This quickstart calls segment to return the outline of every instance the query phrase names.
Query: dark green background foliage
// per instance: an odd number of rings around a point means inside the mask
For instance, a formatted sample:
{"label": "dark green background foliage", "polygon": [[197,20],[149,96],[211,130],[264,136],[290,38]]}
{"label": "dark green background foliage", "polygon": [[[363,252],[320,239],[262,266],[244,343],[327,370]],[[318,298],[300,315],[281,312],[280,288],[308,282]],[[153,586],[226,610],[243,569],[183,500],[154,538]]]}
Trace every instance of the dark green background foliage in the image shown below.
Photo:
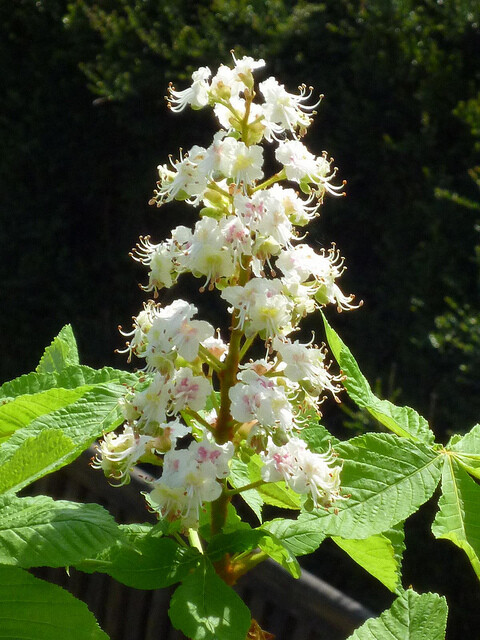
{"label": "dark green background foliage", "polygon": [[[66,322],[72,323],[86,364],[124,366],[124,359],[112,352],[123,343],[116,331],[118,322],[127,327],[146,297],[135,284],[147,276],[127,256],[140,234],[150,233],[156,242],[166,237],[173,226],[194,224],[193,210],[174,203],[159,210],[146,206],[156,180],[155,167],[179,148],[208,143],[216,122],[204,112],[185,112],[177,116],[167,112],[164,97],[169,80],[184,89],[195,67],[230,62],[229,50],[267,59],[267,70],[292,90],[302,81],[326,95],[306,142],[312,152],[330,151],[348,182],[348,198],[328,200],[308,239],[317,249],[336,241],[349,266],[341,286],[365,302],[359,311],[330,318],[380,392],[401,404],[410,404],[429,419],[441,441],[450,431],[468,430],[480,415],[479,243],[478,173],[467,173],[479,163],[480,113],[480,20],[477,0],[332,0],[322,3],[287,0],[100,0],[14,0],[0,0],[0,59],[3,90],[0,113],[0,241],[1,245],[0,278],[3,293],[1,381],[34,368],[45,346]],[[184,279],[178,291],[162,294],[162,300],[195,295],[201,282]],[[366,420],[355,413],[348,420],[358,429]],[[203,305],[214,321],[216,310],[209,302]]]}

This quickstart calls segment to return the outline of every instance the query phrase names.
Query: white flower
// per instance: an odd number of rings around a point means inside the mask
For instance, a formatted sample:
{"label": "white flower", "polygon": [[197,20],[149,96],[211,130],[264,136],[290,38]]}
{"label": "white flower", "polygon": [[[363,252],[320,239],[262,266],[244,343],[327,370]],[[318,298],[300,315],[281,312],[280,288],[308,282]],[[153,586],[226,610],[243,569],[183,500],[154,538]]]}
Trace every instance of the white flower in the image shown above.
{"label": "white flower", "polygon": [[135,393],[131,401],[132,404],[141,415],[141,422],[144,430],[154,429],[160,424],[165,422],[167,418],[167,409],[170,397],[169,392],[169,385],[166,377],[157,371],[154,376],[152,381],[146,389]]}
{"label": "white flower", "polygon": [[202,346],[204,347],[214,356],[221,362],[225,360],[228,349],[228,345],[221,339],[219,335],[219,331],[217,329],[217,337],[213,336],[208,338],[202,342]]}
{"label": "white flower", "polygon": [[213,390],[211,384],[204,376],[195,376],[190,368],[182,368],[175,371],[169,390],[171,395],[170,404],[170,412],[177,413],[188,407],[196,412],[204,409],[207,398]]}
{"label": "white flower", "polygon": [[133,329],[131,332],[124,332],[120,326],[119,329],[120,333],[125,337],[131,337],[131,339],[127,344],[125,349],[116,351],[119,353],[129,353],[127,362],[130,362],[132,353],[139,357],[145,357],[147,342],[147,335],[158,312],[158,308],[154,302],[150,301],[144,304],[144,309],[134,318]]}
{"label": "white flower", "polygon": [[184,528],[198,527],[199,512],[204,502],[211,502],[217,499],[221,494],[222,488],[217,479],[225,477],[228,473],[228,463],[233,454],[233,446],[231,442],[221,446],[210,443],[206,440],[199,443],[193,441],[187,450],[170,450],[165,454],[163,472],[161,478],[154,483],[154,488],[148,497],[148,502],[169,520],[181,519]]}
{"label": "white flower", "polygon": [[344,499],[340,494],[340,478],[341,466],[331,466],[335,459],[331,452],[320,454],[309,451],[305,442],[299,438],[293,437],[285,445],[277,446],[270,440],[266,452],[261,454],[265,464],[261,471],[263,479],[268,482],[276,482],[283,479],[289,487],[299,494],[310,494],[314,507],[328,507],[337,500]]}
{"label": "white flower", "polygon": [[316,300],[320,305],[333,304],[337,305],[338,310],[349,310],[358,307],[352,304],[354,295],[345,296],[335,282],[344,272],[343,259],[337,249],[333,246],[327,253],[323,250],[319,253],[315,252],[308,244],[300,244],[293,248],[285,249],[278,257],[276,261],[276,267],[280,268],[285,275],[288,282],[306,283],[314,287],[314,295]]}
{"label": "white flower", "polygon": [[240,381],[230,389],[229,394],[231,402],[231,412],[234,419],[242,423],[257,421],[261,427],[266,428],[269,432],[273,432],[279,427],[283,433],[290,433],[294,425],[294,417],[293,410],[284,387],[278,384],[276,380],[258,374],[250,368],[239,374]]}
{"label": "white flower", "polygon": [[186,251],[183,265],[197,277],[206,276],[206,281],[204,287],[211,284],[211,288],[221,278],[230,278],[235,272],[234,257],[234,246],[226,244],[224,235],[218,221],[209,217],[204,217],[196,223],[195,228],[188,251]]}
{"label": "white flower", "polygon": [[295,134],[298,128],[302,136],[312,120],[308,114],[313,112],[320,102],[321,99],[313,105],[308,105],[304,103],[311,98],[312,92],[312,88],[308,93],[305,85],[299,87],[300,93],[298,96],[289,93],[285,90],[284,86],[279,84],[275,78],[271,77],[259,84],[259,88],[265,99],[263,107],[266,121],[280,125],[281,128]]}
{"label": "white flower", "polygon": [[170,305],[160,310],[153,322],[149,332],[146,356],[148,366],[152,369],[157,368],[161,369],[165,360],[173,360],[177,354],[189,362],[193,361],[197,357],[200,343],[213,335],[214,330],[211,324],[205,321],[192,320],[192,316],[197,313],[197,308],[183,300],[179,299]]}
{"label": "white flower", "polygon": [[287,179],[300,183],[305,178],[309,179],[316,174],[317,168],[317,162],[315,156],[309,152],[303,143],[297,140],[289,140],[280,142],[275,152],[276,159],[284,165],[286,173]]}
{"label": "white flower", "polygon": [[174,112],[182,111],[187,105],[191,105],[195,109],[200,109],[208,104],[209,96],[209,90],[208,79],[211,74],[209,67],[201,67],[193,73],[192,78],[193,82],[190,88],[180,91],[176,91],[174,87],[170,84],[169,88],[168,107]]}
{"label": "white flower", "polygon": [[336,383],[340,382],[341,376],[334,377],[329,373],[328,368],[325,364],[326,353],[324,349],[321,349],[302,344],[298,341],[293,342],[280,340],[275,337],[272,345],[281,357],[283,366],[277,369],[282,371],[289,379],[295,382],[299,382],[303,381],[308,382],[307,390],[310,395],[319,395],[326,390],[334,394],[342,390]]}
{"label": "white flower", "polygon": [[248,337],[258,332],[262,337],[272,337],[276,335],[286,335],[292,331],[291,316],[293,309],[292,302],[284,295],[282,283],[278,280],[267,280],[263,278],[253,278],[243,287],[238,285],[227,287],[221,292],[221,296],[238,310],[238,326],[244,329]]}
{"label": "white flower", "polygon": [[258,179],[263,178],[263,148],[258,145],[252,145],[248,148],[243,142],[239,141],[232,137],[226,137],[223,142],[219,168],[222,174],[226,177],[230,177],[238,184],[242,183],[246,185]]}
{"label": "white flower", "polygon": [[130,480],[129,473],[133,468],[138,460],[146,453],[147,444],[153,439],[148,435],[137,435],[131,425],[126,425],[121,435],[114,432],[106,434],[97,447],[98,452],[96,458],[92,461],[91,466],[96,469],[102,469],[105,475],[113,480],[117,481],[119,485],[127,484]]}
{"label": "white flower", "polygon": [[198,204],[207,186],[208,177],[202,169],[201,164],[207,153],[206,149],[198,146],[193,146],[189,153],[184,155],[180,152],[180,160],[173,162],[170,157],[170,167],[167,165],[160,165],[157,167],[160,179],[157,183],[157,187],[154,191],[154,196],[149,202],[149,204],[156,204],[158,208],[163,204],[171,201],[175,199],[187,200],[190,204]]}

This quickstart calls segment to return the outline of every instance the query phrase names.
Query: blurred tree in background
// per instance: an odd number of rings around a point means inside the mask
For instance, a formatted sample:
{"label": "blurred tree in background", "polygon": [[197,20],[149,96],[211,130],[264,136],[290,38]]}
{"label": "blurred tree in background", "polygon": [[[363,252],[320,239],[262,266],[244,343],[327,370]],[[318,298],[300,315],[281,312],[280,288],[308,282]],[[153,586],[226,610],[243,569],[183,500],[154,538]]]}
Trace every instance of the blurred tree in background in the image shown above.
{"label": "blurred tree in background", "polygon": [[[86,364],[124,366],[124,359],[112,353],[122,342],[115,329],[119,322],[127,326],[145,298],[135,285],[146,277],[127,256],[139,235],[155,228],[154,241],[162,240],[186,210],[174,204],[159,210],[146,206],[156,180],[155,168],[175,146],[207,143],[211,134],[193,112],[179,114],[174,123],[163,101],[169,80],[184,89],[195,67],[229,62],[230,50],[267,59],[267,73],[280,78],[291,91],[302,80],[326,95],[310,135],[312,152],[332,152],[347,184],[348,198],[328,201],[309,238],[321,247],[335,239],[349,267],[343,287],[365,301],[361,310],[334,321],[370,379],[398,403],[410,404],[426,416],[439,434],[470,428],[480,416],[480,334],[478,206],[478,159],[480,132],[480,21],[478,0],[334,0],[310,3],[301,0],[17,0],[0,2],[0,62],[4,89],[0,111],[0,238],[1,246],[0,275],[3,293],[1,380],[31,370],[49,341],[65,323],[72,322]],[[182,286],[198,288],[199,282],[185,281]]]}

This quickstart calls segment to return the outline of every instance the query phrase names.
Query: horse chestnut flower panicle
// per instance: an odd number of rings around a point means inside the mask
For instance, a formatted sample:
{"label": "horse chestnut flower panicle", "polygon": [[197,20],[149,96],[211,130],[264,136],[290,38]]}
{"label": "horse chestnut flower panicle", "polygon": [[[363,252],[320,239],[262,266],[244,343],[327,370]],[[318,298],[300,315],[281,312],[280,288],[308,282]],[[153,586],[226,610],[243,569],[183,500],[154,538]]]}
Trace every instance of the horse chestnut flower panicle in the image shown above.
{"label": "horse chestnut flower panicle", "polygon": [[[170,238],[155,244],[148,235],[141,238],[131,256],[148,269],[148,283],[142,288],[155,296],[134,319],[132,332],[122,332],[129,340],[124,352],[139,359],[143,373],[139,388],[130,390],[121,404],[126,423],[121,434],[106,434],[94,465],[122,484],[135,463],[145,461],[159,465],[163,470],[146,497],[150,507],[169,522],[179,520],[181,531],[197,528],[204,505],[243,491],[231,477],[231,461],[241,464],[246,452],[259,453],[263,467],[257,483],[285,482],[292,490],[305,496],[306,507],[327,507],[342,498],[340,486],[341,465],[331,451],[325,454],[311,452],[302,437],[305,409],[316,412],[326,393],[336,397],[340,389],[341,376],[330,372],[325,348],[291,339],[303,317],[330,303],[342,311],[355,308],[352,295],[344,295],[337,283],[345,268],[337,248],[317,251],[305,243],[302,228],[317,217],[325,195],[343,195],[343,183],[335,184],[336,171],[326,153],[316,156],[302,142],[320,100],[312,99],[312,89],[302,85],[298,94],[290,93],[272,76],[256,85],[254,74],[265,66],[265,61],[233,57],[233,66],[221,65],[215,74],[203,66],[193,73],[191,87],[178,91],[170,84],[168,105],[174,114],[186,108],[212,108],[221,126],[208,147],[195,146],[158,167],[158,181],[150,203],[159,207],[176,200],[199,209],[200,220],[174,228]],[[183,273],[201,279],[200,291],[218,291],[232,317],[227,331],[216,330],[209,322],[196,319],[197,307],[182,299],[163,306],[157,300],[163,289],[172,288]],[[264,145],[273,146],[278,169],[272,176],[264,175]],[[248,351],[255,340],[265,346],[265,357],[248,363]]]}

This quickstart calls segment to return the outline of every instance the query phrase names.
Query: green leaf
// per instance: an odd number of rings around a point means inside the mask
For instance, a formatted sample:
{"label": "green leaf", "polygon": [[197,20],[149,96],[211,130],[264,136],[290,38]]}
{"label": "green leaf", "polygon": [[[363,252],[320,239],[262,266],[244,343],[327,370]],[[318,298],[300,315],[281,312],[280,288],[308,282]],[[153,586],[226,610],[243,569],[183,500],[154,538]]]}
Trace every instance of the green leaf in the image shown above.
{"label": "green leaf", "polygon": [[78,351],[76,342],[71,325],[65,325],[58,335],[46,349],[36,369],[36,373],[45,373],[58,372],[70,365],[79,365],[79,360]]}
{"label": "green leaf", "polygon": [[311,519],[310,515],[300,514],[296,520],[290,519],[276,519],[263,523],[261,528],[270,532],[284,544],[295,556],[299,556],[309,554],[316,550],[324,540],[325,536],[318,518]]}
{"label": "green leaf", "polygon": [[320,424],[318,416],[312,412],[301,415],[302,419],[306,418],[307,421],[299,433],[299,435],[307,444],[310,451],[317,453],[323,453],[329,450],[330,447],[334,447],[340,441],[327,430],[324,426]]}
{"label": "green leaf", "polygon": [[13,454],[0,468],[0,494],[17,491],[47,474],[55,471],[65,464],[65,460],[75,459],[77,449],[75,443],[59,429],[41,431],[38,436],[27,439],[24,444],[16,449]]}
{"label": "green leaf", "polygon": [[259,547],[260,541],[264,538],[270,536],[270,534],[260,529],[245,529],[225,534],[218,534],[213,537],[208,547],[207,554],[212,562],[216,562],[222,559],[226,553],[231,554],[254,550]]}
{"label": "green leaf", "polygon": [[461,465],[465,467],[470,474],[480,479],[480,425],[475,425],[469,432],[462,437],[458,436],[453,436],[446,448],[456,453],[455,457]]}
{"label": "green leaf", "polygon": [[122,536],[115,544],[93,557],[76,564],[76,568],[87,573],[101,572],[106,573],[118,581],[130,587],[141,589],[157,589],[167,587],[181,580],[198,565],[200,558],[199,552],[195,549],[180,546],[174,539],[157,535],[157,530],[148,525],[128,525],[119,527]]}
{"label": "green leaf", "polygon": [[60,587],[36,578],[25,571],[17,568],[2,566],[0,570],[0,618],[2,622],[0,636],[5,639],[26,640],[63,640],[68,637],[76,640],[108,640],[108,636],[102,631],[85,604]]}
{"label": "green leaf", "polygon": [[437,486],[441,473],[442,453],[436,453],[421,443],[415,442],[389,434],[366,434],[336,446],[336,451],[344,461],[341,474],[342,494],[351,496],[336,503],[337,513],[318,510],[312,516],[322,519],[324,532],[330,535],[336,535],[348,539],[360,539],[384,532],[416,511],[418,507],[429,499]]}
{"label": "green leaf", "polygon": [[83,504],[66,501],[56,501],[46,496],[27,497],[4,496],[0,498],[0,563],[26,568],[41,566],[59,567],[74,564],[86,557],[94,555],[104,548],[113,544],[119,535],[120,531],[113,518],[104,508],[96,504]]}
{"label": "green leaf", "polygon": [[19,395],[34,394],[54,388],[72,389],[87,385],[94,385],[111,382],[115,382],[133,385],[138,384],[139,375],[128,372],[107,367],[98,370],[82,365],[72,365],[64,368],[61,372],[43,373],[32,372],[21,376],[5,383],[0,387],[0,401],[9,401]]}
{"label": "green leaf", "polygon": [[[17,491],[26,485],[31,481],[62,467],[72,461],[96,439],[122,423],[123,417],[117,400],[125,394],[124,386],[111,383],[104,385],[98,385],[86,393],[74,403],[45,415],[39,417],[26,426],[18,430],[5,442],[0,447],[0,486],[5,491]],[[35,467],[36,463],[31,461],[36,473],[32,476],[31,471],[26,471],[25,476],[12,473],[14,463],[6,464],[16,456],[17,460],[27,461],[32,447],[38,451],[39,445],[34,445],[36,437],[41,437],[44,443],[46,436],[42,432],[60,430],[64,437],[58,441],[52,436],[51,446],[55,446],[56,441],[61,450],[61,455],[55,463],[50,455],[45,458],[45,467]],[[65,438],[70,439],[74,445],[73,449],[67,446],[68,442]]]}
{"label": "green leaf", "polygon": [[[222,533],[229,533],[243,529],[251,529],[250,525],[246,522],[242,521],[235,508],[230,501],[227,506],[227,516],[224,524],[222,528]],[[211,537],[211,507],[212,503],[208,502],[204,504],[199,516],[199,533],[202,538],[207,541],[210,541]]]}
{"label": "green leaf", "polygon": [[93,387],[87,386],[83,386],[72,389],[61,389],[55,388],[32,395],[23,395],[16,398],[6,404],[0,405],[0,438],[4,439],[10,436],[18,429],[27,425],[38,417],[44,415],[73,403]]}
{"label": "green leaf", "polygon": [[446,454],[444,463],[442,477],[442,494],[439,500],[439,510],[433,523],[432,528],[435,537],[449,539],[456,545],[464,550],[478,578],[480,579],[480,487],[451,455]]}
{"label": "green leaf", "polygon": [[390,590],[395,592],[399,586],[401,577],[401,565],[393,544],[390,538],[384,534],[377,534],[361,540],[348,540],[338,537],[333,537],[334,542],[348,554],[353,560],[386,586]]}
{"label": "green leaf", "polygon": [[216,574],[211,564],[204,558],[202,563],[191,573],[184,580],[174,593],[170,603],[169,616],[174,627],[180,630],[189,638],[193,640],[245,640],[251,619],[250,611],[235,592]]}
{"label": "green leaf", "polygon": [[377,618],[368,620],[347,639],[349,640],[444,640],[447,617],[447,605],[444,597],[432,593],[418,594],[411,590],[407,590],[395,600],[390,609],[384,612]]}
{"label": "green leaf", "polygon": [[299,564],[294,555],[288,546],[271,534],[262,537],[259,542],[259,546],[261,550],[278,563],[285,569],[295,578],[299,578],[301,574],[301,569]]}
{"label": "green leaf", "polygon": [[[256,490],[266,504],[286,509],[291,509],[296,510],[300,509],[301,501],[301,496],[286,485],[284,481],[273,483],[267,483],[256,488]],[[258,454],[253,454],[248,463],[248,471],[250,482],[255,482],[262,479],[261,470],[263,466],[263,462]]]}
{"label": "green leaf", "polygon": [[434,444],[434,434],[430,429],[427,421],[413,409],[409,407],[399,407],[386,400],[381,400],[374,395],[368,382],[361,372],[356,361],[348,348],[327,321],[325,315],[322,313],[328,343],[345,377],[344,384],[348,394],[359,407],[365,409],[384,426],[397,435],[427,444]]}
{"label": "green leaf", "polygon": [[[251,483],[249,472],[248,464],[237,458],[231,460],[230,473],[228,480],[234,488],[239,488],[247,485]],[[262,497],[255,489],[249,489],[251,490],[244,491],[240,494],[244,501],[245,501],[255,514],[260,522],[262,522],[262,509],[264,502]]]}

